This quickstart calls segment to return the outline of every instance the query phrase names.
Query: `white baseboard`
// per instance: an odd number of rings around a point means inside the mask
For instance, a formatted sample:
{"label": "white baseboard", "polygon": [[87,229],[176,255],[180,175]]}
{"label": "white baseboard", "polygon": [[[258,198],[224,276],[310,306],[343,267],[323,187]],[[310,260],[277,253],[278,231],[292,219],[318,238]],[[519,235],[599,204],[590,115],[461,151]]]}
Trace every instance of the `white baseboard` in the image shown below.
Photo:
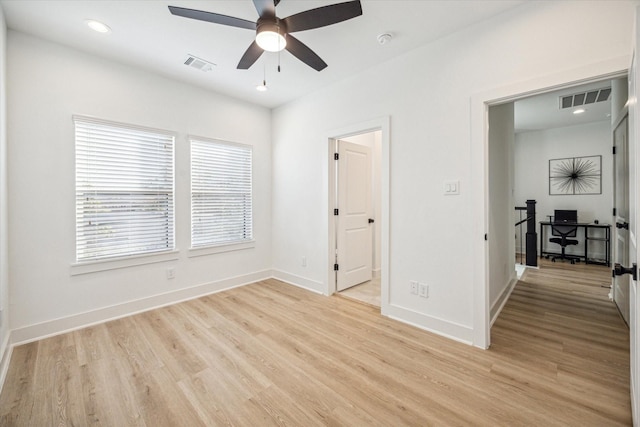
{"label": "white baseboard", "polygon": [[203,296],[267,279],[272,276],[271,270],[265,270],[225,279],[148,297],[69,316],[15,329],[11,333],[11,345],[18,345],[57,335],[97,324],[185,301]]}
{"label": "white baseboard", "polygon": [[[428,331],[447,338],[471,345],[472,343],[472,328],[430,316],[399,306],[389,304],[383,315],[387,316],[393,319]],[[273,277],[286,283],[320,294],[324,294],[324,284],[316,281],[298,276],[278,270],[273,270]]]}
{"label": "white baseboard", "polygon": [[433,333],[465,344],[472,345],[473,341],[473,329],[470,327],[423,314],[407,308],[391,304],[389,304],[386,315],[393,319],[419,328]]}
{"label": "white baseboard", "polygon": [[11,331],[8,331],[6,336],[2,343],[2,347],[0,349],[0,392],[1,392],[5,382],[8,371],[12,353],[13,347],[10,343],[11,339]]}
{"label": "white baseboard", "polygon": [[325,294],[325,286],[323,283],[319,282],[289,273],[279,270],[272,270],[272,276],[273,278],[289,284],[295,286],[320,294]]}
{"label": "white baseboard", "polygon": [[[389,304],[382,314],[393,319],[463,343],[471,345],[472,341],[472,329],[468,327],[420,313],[400,306]],[[273,278],[277,279],[289,284],[314,292],[325,295],[323,283],[278,270],[273,270]]]}
{"label": "white baseboard", "polygon": [[517,278],[512,276],[509,281],[508,285],[504,288],[500,295],[496,299],[491,306],[490,313],[490,319],[491,317],[490,325],[492,326],[498,317],[504,306],[508,300],[514,288],[517,283]]}

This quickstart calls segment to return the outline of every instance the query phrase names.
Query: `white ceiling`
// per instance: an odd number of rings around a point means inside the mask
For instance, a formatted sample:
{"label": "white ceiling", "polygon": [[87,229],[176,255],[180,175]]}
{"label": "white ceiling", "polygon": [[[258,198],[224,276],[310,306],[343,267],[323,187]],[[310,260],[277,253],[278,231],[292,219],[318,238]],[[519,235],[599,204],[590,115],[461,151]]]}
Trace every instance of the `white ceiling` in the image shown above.
{"label": "white ceiling", "polygon": [[[119,62],[147,69],[166,76],[267,107],[275,107],[367,69],[429,42],[521,5],[524,1],[500,0],[494,1],[362,0],[363,15],[354,19],[319,29],[295,33],[296,37],[316,52],[329,66],[320,73],[303,64],[286,51],[280,57],[282,72],[277,74],[278,53],[266,53],[248,71],[236,70],[237,63],[256,35],[252,31],[183,18],[171,15],[167,6],[172,5],[218,13],[253,21],[259,17],[251,0],[146,0],[140,1],[76,0],[68,1],[46,0],[0,0],[9,28],[41,37]],[[282,0],[276,10],[280,19],[302,11],[342,1]],[[211,72],[203,72],[183,65],[188,53],[218,64]],[[85,25],[85,19],[94,19],[109,25],[113,31],[108,35],[96,34]],[[377,43],[377,35],[387,32],[394,34],[393,40],[384,46]],[[262,81],[265,68],[268,91],[260,94],[254,88]]]}
{"label": "white ceiling", "polygon": [[[122,63],[143,68],[162,75],[267,107],[272,108],[329,85],[437,39],[522,5],[525,1],[497,0],[446,1],[424,0],[362,0],[363,15],[348,21],[319,29],[295,33],[296,37],[306,44],[329,64],[325,70],[318,72],[305,65],[288,53],[266,53],[248,70],[236,70],[237,63],[254,38],[252,31],[178,17],[169,13],[168,6],[172,5],[218,13],[254,21],[258,16],[252,0],[0,0],[9,28],[43,38]],[[516,101],[515,106],[516,131],[546,129],[609,119],[610,101],[589,106],[586,113],[578,116],[558,108],[558,95],[578,92],[581,88],[571,88]],[[281,18],[303,11],[342,1],[282,0],[276,10]],[[189,53],[217,64],[211,72],[203,72],[183,64]],[[86,18],[103,22],[112,28],[112,34],[105,35],[94,32],[85,25]],[[382,33],[392,33],[392,41],[384,45],[377,43],[377,36]],[[261,93],[255,89],[265,74],[269,91]],[[608,83],[596,83],[583,87],[589,89],[601,87]],[[283,71],[276,72],[279,58]]]}
{"label": "white ceiling", "polygon": [[570,126],[602,121],[610,121],[611,109],[611,96],[605,101],[586,105],[581,107],[587,111],[577,115],[572,112],[578,108],[561,109],[559,98],[565,96],[602,88],[611,87],[611,81],[601,81],[559,90],[518,100],[514,104],[515,126],[516,132],[523,132]]}

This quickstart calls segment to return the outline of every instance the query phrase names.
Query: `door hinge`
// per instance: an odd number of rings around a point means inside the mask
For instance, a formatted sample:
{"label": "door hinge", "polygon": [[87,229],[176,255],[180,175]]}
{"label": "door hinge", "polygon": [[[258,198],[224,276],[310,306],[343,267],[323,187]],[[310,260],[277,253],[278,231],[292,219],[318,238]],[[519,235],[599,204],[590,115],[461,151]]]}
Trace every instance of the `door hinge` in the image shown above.
{"label": "door hinge", "polygon": [[484,240],[487,241],[488,239],[488,234],[485,233],[484,236]]}
{"label": "door hinge", "polygon": [[336,262],[336,264],[334,264],[334,271],[338,271],[339,270],[339,266]]}
{"label": "door hinge", "polygon": [[615,155],[616,153],[616,146],[613,146],[612,149],[612,154]]}
{"label": "door hinge", "polygon": [[613,209],[613,216],[616,216],[617,215],[617,211],[615,207]]}
{"label": "door hinge", "polygon": [[339,153],[334,153],[334,160],[339,160]]}
{"label": "door hinge", "polygon": [[334,214],[335,216],[339,215],[339,209],[335,208],[337,209],[334,209]]}

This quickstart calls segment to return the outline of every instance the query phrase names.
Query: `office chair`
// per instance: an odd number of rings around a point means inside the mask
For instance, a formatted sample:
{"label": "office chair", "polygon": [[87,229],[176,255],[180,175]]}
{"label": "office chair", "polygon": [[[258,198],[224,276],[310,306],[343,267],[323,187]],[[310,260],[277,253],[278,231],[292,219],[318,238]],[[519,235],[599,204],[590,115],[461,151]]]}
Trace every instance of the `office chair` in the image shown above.
{"label": "office chair", "polygon": [[579,257],[568,255],[565,252],[566,247],[570,245],[578,245],[578,240],[568,238],[570,237],[576,237],[577,233],[577,225],[567,224],[553,224],[552,222],[551,227],[552,235],[557,237],[553,237],[548,240],[552,243],[555,243],[561,245],[561,254],[552,257],[552,261],[554,262],[559,259],[569,260],[573,265],[577,259],[579,262]]}

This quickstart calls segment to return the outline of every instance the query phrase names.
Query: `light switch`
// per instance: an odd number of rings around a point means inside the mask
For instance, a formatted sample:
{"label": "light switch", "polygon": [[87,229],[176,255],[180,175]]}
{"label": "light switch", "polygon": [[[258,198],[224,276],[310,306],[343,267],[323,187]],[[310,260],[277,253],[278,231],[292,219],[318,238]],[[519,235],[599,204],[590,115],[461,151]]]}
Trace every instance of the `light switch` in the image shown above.
{"label": "light switch", "polygon": [[444,194],[447,195],[459,195],[460,193],[459,185],[459,181],[445,181],[444,186]]}

